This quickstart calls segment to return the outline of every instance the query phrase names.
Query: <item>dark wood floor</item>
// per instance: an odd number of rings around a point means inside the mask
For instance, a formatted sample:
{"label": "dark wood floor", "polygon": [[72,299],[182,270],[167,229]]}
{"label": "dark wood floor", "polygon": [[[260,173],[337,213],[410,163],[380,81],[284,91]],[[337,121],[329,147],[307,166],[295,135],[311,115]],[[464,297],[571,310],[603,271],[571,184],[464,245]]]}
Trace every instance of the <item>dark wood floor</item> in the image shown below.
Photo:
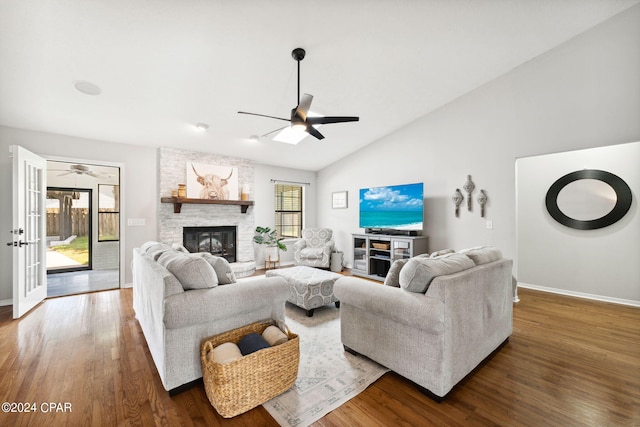
{"label": "dark wood floor", "polygon": [[[392,373],[385,375],[361,394],[317,422],[314,426],[450,426],[489,425],[514,426],[640,426],[640,309],[521,289],[521,302],[514,308],[514,333],[506,345],[453,390],[443,403],[438,404],[418,392],[412,384]],[[15,402],[14,409],[22,409],[21,404],[29,404],[30,413],[0,413],[0,425],[69,426],[153,425],[264,426],[277,425],[262,406],[230,420],[221,418],[209,404],[201,385],[172,398],[164,391],[132,308],[132,293],[130,288],[47,300],[20,320],[11,320],[11,307],[0,307],[0,402]]]}

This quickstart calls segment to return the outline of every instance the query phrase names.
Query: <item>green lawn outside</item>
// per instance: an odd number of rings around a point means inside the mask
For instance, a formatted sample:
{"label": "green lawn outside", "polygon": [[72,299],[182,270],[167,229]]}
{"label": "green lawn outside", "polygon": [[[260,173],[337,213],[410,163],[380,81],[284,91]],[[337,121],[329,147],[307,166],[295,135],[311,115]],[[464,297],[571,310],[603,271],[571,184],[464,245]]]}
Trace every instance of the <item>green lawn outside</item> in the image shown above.
{"label": "green lawn outside", "polygon": [[88,245],[88,236],[79,236],[72,241],[69,245],[63,245],[50,247],[51,250],[58,252],[84,265],[88,265],[89,256]]}

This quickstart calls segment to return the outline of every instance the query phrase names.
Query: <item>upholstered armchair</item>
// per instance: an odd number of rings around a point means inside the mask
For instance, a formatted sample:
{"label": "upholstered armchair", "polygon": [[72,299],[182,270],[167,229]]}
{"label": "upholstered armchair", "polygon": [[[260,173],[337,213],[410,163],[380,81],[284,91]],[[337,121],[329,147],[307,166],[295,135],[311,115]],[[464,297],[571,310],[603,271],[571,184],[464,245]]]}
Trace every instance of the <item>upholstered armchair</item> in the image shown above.
{"label": "upholstered armchair", "polygon": [[296,265],[301,265],[324,268],[329,268],[330,264],[330,256],[334,246],[334,242],[332,239],[333,230],[326,228],[307,228],[302,230],[301,235],[302,238],[294,244],[294,257]]}

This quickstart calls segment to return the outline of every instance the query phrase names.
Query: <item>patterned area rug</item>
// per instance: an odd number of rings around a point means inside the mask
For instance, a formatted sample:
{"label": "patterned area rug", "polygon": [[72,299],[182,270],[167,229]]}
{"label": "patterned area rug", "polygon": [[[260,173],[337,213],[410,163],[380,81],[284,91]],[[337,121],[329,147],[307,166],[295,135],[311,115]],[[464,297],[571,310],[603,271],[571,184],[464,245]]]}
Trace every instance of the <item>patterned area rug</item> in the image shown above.
{"label": "patterned area rug", "polygon": [[388,369],[366,358],[354,356],[344,351],[340,338],[340,322],[339,311],[333,304],[315,310],[313,317],[307,317],[304,310],[287,303],[286,310],[286,322],[291,331],[299,335],[300,341],[300,362],[297,381],[291,389],[262,405],[281,426],[300,427],[308,426],[361,392],[383,375]]}

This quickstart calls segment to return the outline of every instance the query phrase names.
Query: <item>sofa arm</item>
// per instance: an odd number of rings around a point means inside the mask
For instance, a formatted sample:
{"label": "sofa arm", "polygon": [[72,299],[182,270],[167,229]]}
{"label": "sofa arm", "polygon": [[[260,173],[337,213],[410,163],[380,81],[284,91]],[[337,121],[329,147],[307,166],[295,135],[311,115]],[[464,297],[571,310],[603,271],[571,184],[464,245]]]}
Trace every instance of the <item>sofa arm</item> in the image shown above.
{"label": "sofa arm", "polygon": [[211,322],[221,319],[241,316],[246,313],[251,313],[265,307],[270,307],[273,318],[284,319],[284,306],[289,294],[289,286],[283,278],[279,277],[266,278],[262,277],[257,277],[238,281],[234,284],[217,286],[216,288],[192,290],[166,298],[164,304],[164,323],[167,328],[172,329]]}
{"label": "sofa arm", "polygon": [[419,293],[408,292],[398,288],[375,283],[354,277],[346,276],[337,280],[334,286],[334,294],[341,303],[341,310],[348,309],[349,304],[363,311],[368,312],[377,316],[387,318],[393,321],[437,334],[444,332],[444,304],[438,300]]}

